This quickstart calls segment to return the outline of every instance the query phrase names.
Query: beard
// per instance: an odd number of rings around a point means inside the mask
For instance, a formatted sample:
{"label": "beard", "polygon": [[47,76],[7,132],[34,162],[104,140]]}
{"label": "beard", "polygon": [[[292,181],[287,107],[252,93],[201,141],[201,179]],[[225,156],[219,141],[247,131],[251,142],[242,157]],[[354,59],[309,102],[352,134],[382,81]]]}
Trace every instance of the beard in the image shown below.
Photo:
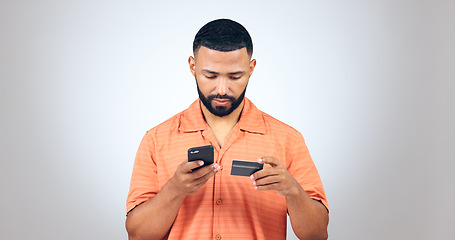
{"label": "beard", "polygon": [[[246,86],[242,93],[237,99],[232,96],[226,95],[214,94],[207,96],[209,97],[204,96],[200,89],[196,79],[197,88],[198,92],[199,98],[204,105],[209,111],[209,112],[218,117],[222,117],[226,116],[230,114],[236,109],[237,109],[244,99],[244,98],[246,91]],[[211,103],[215,98],[218,99],[226,99],[230,100],[230,107],[222,106],[217,106],[214,108]]]}

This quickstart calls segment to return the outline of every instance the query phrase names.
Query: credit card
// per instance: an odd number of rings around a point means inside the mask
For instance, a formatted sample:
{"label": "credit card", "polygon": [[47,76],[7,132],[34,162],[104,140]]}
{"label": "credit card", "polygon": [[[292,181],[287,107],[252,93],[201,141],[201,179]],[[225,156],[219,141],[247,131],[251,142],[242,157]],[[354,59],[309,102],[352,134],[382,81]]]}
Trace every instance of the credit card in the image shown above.
{"label": "credit card", "polygon": [[258,162],[249,161],[237,160],[233,160],[232,165],[231,171],[231,175],[244,176],[249,176],[254,173],[258,171],[263,169],[263,164],[257,163]]}

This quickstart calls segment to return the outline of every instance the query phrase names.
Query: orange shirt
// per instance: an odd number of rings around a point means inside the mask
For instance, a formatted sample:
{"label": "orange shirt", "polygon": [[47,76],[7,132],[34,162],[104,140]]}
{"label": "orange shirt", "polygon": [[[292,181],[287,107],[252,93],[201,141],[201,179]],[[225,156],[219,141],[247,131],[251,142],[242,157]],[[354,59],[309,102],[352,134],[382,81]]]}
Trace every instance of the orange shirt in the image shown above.
{"label": "orange shirt", "polygon": [[220,148],[213,133],[205,121],[200,106],[200,100],[196,101],[187,109],[147,132],[141,143],[135,160],[127,203],[127,211],[155,196],[165,184],[173,175],[178,165],[187,158],[187,148],[212,144],[214,148],[214,161],[224,168],[201,187],[198,192],[186,197],[178,213],[169,235],[169,239],[286,239],[286,220],[287,208],[285,198],[274,191],[261,191],[255,190],[251,179],[247,177],[230,175],[232,160],[242,160],[257,161],[259,157],[272,156],[284,163],[291,175],[296,179],[311,198],[318,200],[328,207],[327,201],[319,175],[300,133],[291,127],[258,110],[246,97],[245,104],[238,122],[225,141],[224,145]]}

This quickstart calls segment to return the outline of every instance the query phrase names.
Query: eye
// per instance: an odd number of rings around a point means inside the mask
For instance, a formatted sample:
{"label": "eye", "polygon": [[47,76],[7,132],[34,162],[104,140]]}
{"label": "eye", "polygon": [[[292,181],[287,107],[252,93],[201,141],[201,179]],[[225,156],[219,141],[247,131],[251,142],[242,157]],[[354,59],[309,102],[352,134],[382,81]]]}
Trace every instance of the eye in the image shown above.
{"label": "eye", "polygon": [[206,78],[210,79],[214,79],[218,76],[214,75],[209,76],[205,75]]}
{"label": "eye", "polygon": [[235,80],[237,80],[241,78],[240,76],[231,76],[230,79]]}

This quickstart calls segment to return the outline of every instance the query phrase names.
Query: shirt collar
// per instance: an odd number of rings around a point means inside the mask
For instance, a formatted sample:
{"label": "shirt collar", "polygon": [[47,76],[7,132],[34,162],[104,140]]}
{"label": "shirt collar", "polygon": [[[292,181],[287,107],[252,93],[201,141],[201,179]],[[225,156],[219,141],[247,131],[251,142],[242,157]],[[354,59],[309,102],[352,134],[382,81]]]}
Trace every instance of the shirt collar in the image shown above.
{"label": "shirt collar", "polygon": [[[263,114],[248,98],[244,98],[245,103],[238,123],[240,129],[246,131],[256,133],[264,134],[266,131],[265,122],[264,124]],[[191,132],[200,131],[206,129],[207,125],[201,110],[200,105],[200,100],[198,99],[191,104],[189,108],[184,111],[182,116],[180,120],[180,125],[179,130],[186,132]]]}
{"label": "shirt collar", "polygon": [[255,133],[265,134],[266,132],[266,128],[263,116],[263,112],[258,109],[248,98],[245,98],[245,103],[238,123],[241,130],[242,130]]}

